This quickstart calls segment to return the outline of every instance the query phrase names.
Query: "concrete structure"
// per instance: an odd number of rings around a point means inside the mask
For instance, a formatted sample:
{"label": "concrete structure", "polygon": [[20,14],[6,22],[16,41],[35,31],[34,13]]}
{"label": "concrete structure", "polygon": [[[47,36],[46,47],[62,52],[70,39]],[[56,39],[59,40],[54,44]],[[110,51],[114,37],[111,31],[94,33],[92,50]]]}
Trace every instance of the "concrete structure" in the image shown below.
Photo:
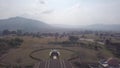
{"label": "concrete structure", "polygon": [[114,58],[110,58],[107,60],[103,60],[99,61],[99,68],[120,68],[120,61],[119,63],[118,59]]}
{"label": "concrete structure", "polygon": [[50,58],[53,59],[59,59],[60,53],[58,50],[54,49],[52,49],[49,54]]}

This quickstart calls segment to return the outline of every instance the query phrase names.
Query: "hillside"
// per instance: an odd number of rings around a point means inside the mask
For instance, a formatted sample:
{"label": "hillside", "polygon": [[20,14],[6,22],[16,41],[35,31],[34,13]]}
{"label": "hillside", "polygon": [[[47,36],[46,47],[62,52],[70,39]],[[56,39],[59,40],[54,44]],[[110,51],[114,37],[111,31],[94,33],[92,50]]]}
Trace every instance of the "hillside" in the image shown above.
{"label": "hillside", "polygon": [[47,31],[52,30],[52,27],[49,25],[43,22],[35,20],[25,18],[21,17],[11,17],[13,18],[5,19],[0,20],[0,31],[5,30],[3,29],[15,30],[19,29],[24,31],[27,32],[25,31],[32,32],[39,32],[37,31],[43,32]]}
{"label": "hillside", "polygon": [[74,26],[70,25],[72,26],[68,25],[51,25],[47,24],[44,22],[36,20],[26,18],[20,17],[13,17],[11,18],[5,19],[1,19],[0,22],[0,31],[2,31],[6,29],[13,30],[18,30],[18,29],[23,31],[26,32],[58,32],[73,31],[78,31],[87,29],[88,30],[95,30],[110,31],[119,31],[120,27],[120,25],[118,24],[111,25],[109,24],[104,25],[106,24],[96,24],[83,26],[76,25],[78,26]]}

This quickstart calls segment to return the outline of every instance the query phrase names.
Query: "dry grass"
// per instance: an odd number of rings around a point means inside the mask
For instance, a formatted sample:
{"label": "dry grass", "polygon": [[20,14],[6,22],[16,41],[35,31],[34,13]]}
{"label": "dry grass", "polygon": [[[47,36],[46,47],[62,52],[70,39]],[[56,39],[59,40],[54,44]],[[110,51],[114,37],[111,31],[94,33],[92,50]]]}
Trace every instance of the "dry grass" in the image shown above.
{"label": "dry grass", "polygon": [[[40,38],[26,37],[28,36],[24,37],[18,37],[21,38],[25,41],[23,43],[20,47],[16,49],[12,49],[8,51],[8,52],[4,57],[4,59],[0,60],[3,62],[7,64],[16,65],[14,64],[27,65],[34,64],[35,62],[39,62],[38,61],[31,59],[29,56],[30,53],[35,50],[45,48],[55,48],[53,47],[57,48],[62,46],[56,45],[48,45],[48,42],[51,42],[56,41],[53,37],[41,38]],[[45,51],[38,52],[38,54],[34,55],[43,59],[45,59],[49,58],[48,55],[50,50],[47,50]],[[63,40],[64,39],[58,39],[57,41]],[[62,53],[65,55],[68,55],[66,54]]]}
{"label": "dry grass", "polygon": [[[38,62],[38,61],[31,59],[29,56],[30,53],[35,50],[45,48],[63,48],[59,45],[48,45],[48,42],[63,41],[67,40],[67,38],[57,39],[57,41],[54,37],[38,38],[29,37],[25,36],[27,37],[18,37],[24,39],[24,42],[23,43],[19,48],[15,49],[11,49],[4,58],[4,59],[1,60],[1,61],[6,63],[7,64],[11,64],[16,65],[14,64],[26,65],[30,65],[35,63]],[[64,47],[66,48],[77,51],[78,53],[81,57],[81,59],[79,60],[84,61],[97,61],[97,58],[96,53],[98,53],[94,50],[86,49],[87,48],[75,47]],[[49,58],[49,54],[50,50],[43,50],[45,51],[41,51],[34,54],[34,56],[40,58],[44,59],[44,60]],[[60,58],[62,59],[66,59],[71,57],[76,55],[71,52],[64,50],[59,50],[61,53],[61,54]],[[112,56],[111,53],[107,52],[107,50],[103,51],[103,54],[108,57]]]}

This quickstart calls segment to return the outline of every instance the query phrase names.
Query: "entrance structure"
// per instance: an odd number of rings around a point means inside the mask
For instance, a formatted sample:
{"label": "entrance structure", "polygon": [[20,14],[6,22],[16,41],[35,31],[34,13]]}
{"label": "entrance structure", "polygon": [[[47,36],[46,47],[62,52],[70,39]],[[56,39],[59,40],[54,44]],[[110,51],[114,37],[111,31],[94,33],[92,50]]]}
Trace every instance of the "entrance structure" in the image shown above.
{"label": "entrance structure", "polygon": [[60,53],[58,50],[54,49],[52,49],[49,54],[50,58],[53,59],[59,59]]}

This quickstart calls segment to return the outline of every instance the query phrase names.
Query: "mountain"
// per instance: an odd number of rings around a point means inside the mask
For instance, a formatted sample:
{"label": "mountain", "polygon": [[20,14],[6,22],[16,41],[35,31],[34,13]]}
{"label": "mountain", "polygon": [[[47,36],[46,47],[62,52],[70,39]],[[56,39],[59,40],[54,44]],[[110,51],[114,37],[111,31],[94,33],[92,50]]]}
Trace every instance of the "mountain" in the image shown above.
{"label": "mountain", "polygon": [[85,29],[96,30],[109,31],[120,31],[120,24],[93,24],[95,25],[91,25],[84,27]]}
{"label": "mountain", "polygon": [[13,18],[5,19],[0,20],[0,31],[7,29],[12,30],[18,30],[18,29],[22,30],[26,32],[39,32],[37,31],[41,32],[44,32],[49,31],[53,29],[53,27],[41,21],[33,20],[34,19],[29,19],[21,17],[11,17]]}
{"label": "mountain", "polygon": [[69,28],[67,29],[71,28],[69,29],[73,28],[71,29],[79,28],[79,26],[77,25],[70,25],[58,24],[51,24],[55,27],[64,28]]}
{"label": "mountain", "polygon": [[53,26],[60,27],[65,29],[69,29],[70,32],[70,30],[73,31],[88,30],[90,30],[97,31],[95,30],[100,31],[119,31],[120,33],[120,24],[99,24],[85,25],[56,25],[56,24]]}
{"label": "mountain", "polygon": [[119,28],[120,30],[120,24],[112,24],[114,25],[106,24],[97,24],[86,26],[81,26],[77,25],[79,26],[65,25],[51,25],[47,24],[44,22],[36,20],[26,18],[22,17],[14,17],[6,19],[1,19],[0,22],[0,31],[2,31],[6,29],[13,30],[18,30],[18,29],[23,31],[24,32],[59,32],[74,31],[78,31],[87,29],[88,30],[95,30],[110,31],[120,31]]}

